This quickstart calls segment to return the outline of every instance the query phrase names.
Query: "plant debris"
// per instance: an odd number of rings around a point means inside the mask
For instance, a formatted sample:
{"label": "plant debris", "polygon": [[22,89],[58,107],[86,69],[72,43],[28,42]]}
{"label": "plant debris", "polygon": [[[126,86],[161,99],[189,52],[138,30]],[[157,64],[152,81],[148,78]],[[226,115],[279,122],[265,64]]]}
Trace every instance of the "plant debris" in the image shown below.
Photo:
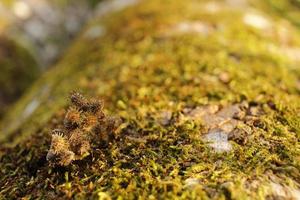
{"label": "plant debris", "polygon": [[97,144],[101,141],[107,142],[113,138],[114,138],[114,131],[118,128],[120,121],[116,118],[105,115],[103,111],[103,103],[96,99],[87,100],[79,93],[73,92],[70,96],[70,98],[72,105],[67,112],[64,121],[64,125],[62,129],[54,129],[52,132],[52,138],[51,145],[46,158],[52,163],[64,166],[70,165],[73,160],[80,160],[87,156],[91,153],[92,146]]}

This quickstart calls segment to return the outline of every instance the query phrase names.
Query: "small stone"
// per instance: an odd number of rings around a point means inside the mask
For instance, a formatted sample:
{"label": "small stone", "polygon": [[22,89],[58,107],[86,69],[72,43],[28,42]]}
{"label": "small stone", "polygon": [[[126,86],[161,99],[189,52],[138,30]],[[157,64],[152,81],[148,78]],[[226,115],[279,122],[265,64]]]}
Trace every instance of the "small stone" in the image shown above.
{"label": "small stone", "polygon": [[199,185],[200,181],[199,183],[199,179],[195,178],[188,178],[184,181],[185,183],[184,187],[191,188],[192,188],[197,185]]}
{"label": "small stone", "polygon": [[208,134],[204,136],[204,140],[209,143],[209,146],[213,148],[215,152],[220,153],[224,152],[228,152],[232,149],[232,145],[228,142],[228,134],[218,129],[214,130],[211,130]]}
{"label": "small stone", "polygon": [[172,117],[172,112],[170,111],[164,111],[162,112],[161,112],[158,120],[161,125],[167,125],[169,124]]}
{"label": "small stone", "polygon": [[260,109],[258,108],[260,107],[254,106],[252,107],[250,107],[248,111],[248,114],[254,116],[260,116],[262,114]]}
{"label": "small stone", "polygon": [[273,193],[272,194],[272,195],[281,197],[283,199],[296,199],[294,200],[300,199],[300,190],[292,188],[288,186],[279,184],[280,183],[274,183],[276,182],[271,181],[270,185]]}
{"label": "small stone", "polygon": [[241,109],[239,104],[236,104],[232,105],[225,107],[218,112],[217,114],[218,116],[223,118],[226,119],[232,118],[237,115],[237,114],[241,112]]}
{"label": "small stone", "polygon": [[206,115],[208,115],[213,114],[217,112],[219,108],[217,105],[206,105],[208,106],[198,107],[197,107],[194,109],[185,108],[183,111],[185,115],[192,119],[199,119]]}
{"label": "small stone", "polygon": [[204,125],[209,129],[217,128],[222,124],[227,122],[229,120],[222,117],[214,115],[206,115],[201,118],[201,119]]}
{"label": "small stone", "polygon": [[247,133],[245,131],[238,129],[234,129],[233,131],[228,134],[228,140],[231,140],[237,143],[238,144],[242,145],[246,144],[247,140]]}
{"label": "small stone", "polygon": [[219,80],[224,83],[226,84],[230,82],[230,77],[228,73],[224,72],[220,74],[219,75]]}
{"label": "small stone", "polygon": [[233,119],[231,119],[227,121],[220,125],[219,126],[220,129],[227,133],[228,133],[234,130],[237,125],[238,125],[238,121]]}
{"label": "small stone", "polygon": [[265,126],[263,122],[259,119],[255,119],[253,122],[253,126],[255,126],[255,127],[263,129]]}

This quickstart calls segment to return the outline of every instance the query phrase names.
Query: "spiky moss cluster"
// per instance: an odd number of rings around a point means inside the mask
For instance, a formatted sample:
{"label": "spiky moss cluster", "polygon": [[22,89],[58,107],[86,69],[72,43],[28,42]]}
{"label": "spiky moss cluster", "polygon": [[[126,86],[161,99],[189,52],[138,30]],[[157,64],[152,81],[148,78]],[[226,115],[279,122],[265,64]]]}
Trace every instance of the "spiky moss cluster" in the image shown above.
{"label": "spiky moss cluster", "polygon": [[102,142],[109,142],[114,136],[115,131],[120,123],[119,119],[105,115],[103,111],[103,103],[98,100],[86,100],[80,93],[73,92],[70,97],[73,107],[70,107],[65,117],[63,129],[54,129],[52,132],[52,137],[51,146],[47,154],[47,160],[55,164],[65,166],[69,165],[73,160],[81,160],[90,154],[92,148]]}
{"label": "spiky moss cluster", "polygon": [[[170,0],[164,1],[145,1],[140,5],[117,14],[107,16],[95,24],[105,28],[107,34],[97,39],[80,38],[57,66],[42,78],[20,102],[5,120],[8,127],[15,119],[47,84],[50,88],[46,98],[40,98],[41,106],[21,125],[8,129],[4,144],[16,143],[15,148],[1,148],[0,177],[1,195],[5,198],[16,198],[20,197],[57,199],[61,198],[94,199],[100,198],[149,199],[206,199],[210,198],[223,199],[261,199],[281,196],[274,191],[273,183],[288,189],[299,188],[299,137],[300,133],[299,118],[299,89],[296,83],[299,79],[299,67],[280,50],[281,40],[276,28],[270,34],[244,24],[243,19],[244,14],[248,9],[236,10],[230,6],[213,13],[205,9],[207,2]],[[91,155],[66,167],[49,167],[45,159],[50,143],[49,130],[53,129],[64,122],[65,95],[73,88],[79,88],[91,95],[102,96],[107,103],[108,113],[114,113],[125,120],[120,129],[120,137],[107,145],[94,150]],[[243,101],[259,106],[264,114],[258,117],[260,122],[258,127],[254,123],[239,129],[248,133],[240,135],[247,138],[241,142],[232,140],[233,151],[217,154],[202,139],[206,131],[201,122],[183,117],[185,108],[193,109],[205,105],[215,105],[223,107]],[[287,27],[290,44],[296,46],[300,44],[297,33],[292,27]],[[190,32],[175,32],[183,21],[184,27],[197,26]],[[198,22],[204,22],[209,28],[205,35],[201,34],[204,25]]]}
{"label": "spiky moss cluster", "polygon": [[1,88],[0,93],[0,117],[3,115],[9,105],[13,103],[17,98],[21,96],[27,87],[38,77],[39,71],[37,64],[32,56],[28,51],[13,41],[4,36],[0,36],[0,84]]}

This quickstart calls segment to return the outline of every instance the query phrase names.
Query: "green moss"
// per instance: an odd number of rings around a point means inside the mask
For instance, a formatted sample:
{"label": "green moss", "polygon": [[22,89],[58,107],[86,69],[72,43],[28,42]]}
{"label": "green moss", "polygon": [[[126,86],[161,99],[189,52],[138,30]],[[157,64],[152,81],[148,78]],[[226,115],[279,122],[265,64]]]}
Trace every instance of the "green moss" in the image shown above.
{"label": "green moss", "polygon": [[297,0],[279,0],[277,1],[273,0],[270,0],[266,1],[272,9],[280,15],[284,17],[293,23],[297,26],[300,27],[300,23],[299,21],[300,13],[299,15],[300,9],[300,2]]}
{"label": "green moss", "polygon": [[[92,25],[104,26],[107,34],[95,39],[87,38],[83,33],[59,63],[39,80],[17,104],[3,121],[2,129],[4,133],[0,139],[4,146],[14,146],[1,149],[0,179],[1,195],[5,198],[25,197],[30,198],[67,198],[84,199],[88,198],[139,199],[264,199],[276,192],[271,186],[272,182],[279,183],[288,188],[299,188],[300,177],[299,116],[300,103],[298,83],[300,74],[297,61],[289,57],[282,48],[282,42],[275,26],[271,29],[272,34],[245,24],[243,18],[247,8],[241,10],[225,6],[215,14],[205,10],[205,1],[164,1],[154,0],[145,2],[121,12],[106,16]],[[51,168],[45,159],[50,143],[50,130],[62,123],[66,107],[68,92],[78,88],[90,96],[98,96],[104,98],[106,112],[120,116],[124,122],[120,129],[120,137],[108,145],[95,148],[93,154],[65,168]],[[258,125],[245,124],[238,129],[249,131],[244,144],[232,141],[233,151],[215,154],[201,138],[207,132],[200,122],[184,118],[183,109],[210,104],[222,106],[230,105],[244,100],[263,109]],[[178,31],[178,25],[181,21],[190,24],[205,22],[210,30],[203,35],[199,29],[186,33]],[[300,44],[297,31],[291,26],[287,26],[291,48]],[[172,117],[168,125],[161,125],[158,120],[164,110],[172,112]],[[38,101],[39,105],[31,114],[24,117],[24,111],[33,101]],[[221,73],[226,73],[230,81],[225,81],[220,78]],[[270,22],[275,25],[278,18],[270,16]],[[194,180],[197,184],[190,184]]]}
{"label": "green moss", "polygon": [[28,52],[28,51],[11,40],[1,36],[0,41],[0,83],[1,87],[0,96],[0,117],[6,111],[8,106],[16,100],[35,79],[36,79],[39,72],[38,66],[32,56]]}

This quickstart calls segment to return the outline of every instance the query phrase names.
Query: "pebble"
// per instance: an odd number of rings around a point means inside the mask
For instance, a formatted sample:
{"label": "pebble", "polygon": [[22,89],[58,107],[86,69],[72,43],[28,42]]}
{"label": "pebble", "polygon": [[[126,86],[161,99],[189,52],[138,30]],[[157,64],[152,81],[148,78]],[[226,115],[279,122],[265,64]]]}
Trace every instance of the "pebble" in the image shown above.
{"label": "pebble", "polygon": [[211,130],[208,134],[204,136],[203,140],[209,143],[208,145],[214,149],[217,153],[228,152],[232,149],[232,145],[229,143],[228,138],[228,134],[220,130]]}

